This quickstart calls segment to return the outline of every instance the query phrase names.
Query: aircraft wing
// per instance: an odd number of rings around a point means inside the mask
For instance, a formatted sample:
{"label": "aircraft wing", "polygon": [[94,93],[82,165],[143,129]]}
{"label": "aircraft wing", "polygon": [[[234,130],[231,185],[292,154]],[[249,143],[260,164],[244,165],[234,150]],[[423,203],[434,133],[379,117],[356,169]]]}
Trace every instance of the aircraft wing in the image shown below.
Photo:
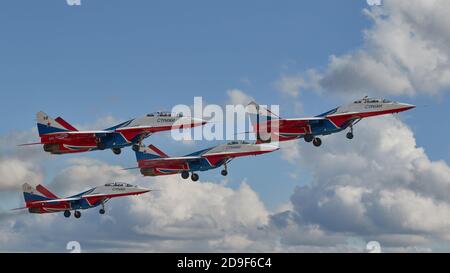
{"label": "aircraft wing", "polygon": [[65,202],[78,201],[84,199],[86,199],[90,204],[96,203],[96,201],[109,199],[111,196],[115,196],[119,194],[95,194],[93,195],[88,195],[76,197],[64,198],[58,199],[54,199],[42,201],[36,201],[31,203],[32,205],[35,204],[44,204],[61,202]]}
{"label": "aircraft wing", "polygon": [[212,154],[204,156],[208,161],[211,165],[215,166],[219,164],[220,163],[229,162],[232,160],[236,157],[234,152],[232,153],[224,153]]}
{"label": "aircraft wing", "polygon": [[85,135],[88,136],[97,135],[99,136],[112,134],[115,132],[113,131],[107,131],[101,130],[103,131],[75,131],[63,132],[59,132],[48,134],[49,135],[63,136],[66,135],[76,135],[81,136]]}
{"label": "aircraft wing", "polygon": [[41,145],[57,143],[59,139],[60,141],[72,138],[74,135],[78,139],[82,139],[95,137],[100,138],[107,137],[112,135],[115,133],[112,131],[70,131],[66,132],[59,132],[47,134],[41,136],[41,140],[40,142],[20,144],[17,146],[22,146]]}
{"label": "aircraft wing", "polygon": [[[361,119],[359,113],[353,112],[348,112],[346,113],[334,114],[321,117],[297,118],[288,119],[280,120],[279,121],[275,120],[273,124],[263,124],[260,128],[261,131],[267,130],[267,127],[273,127],[278,126],[279,130],[281,136],[287,136],[291,133],[294,135],[301,133],[302,134],[306,134],[311,133],[311,126],[325,120],[333,123],[337,127],[344,127],[351,123]],[[276,123],[279,122],[279,124]]]}
{"label": "aircraft wing", "polygon": [[21,208],[16,208],[10,210],[12,211],[16,211],[28,209],[28,207],[19,207]]}
{"label": "aircraft wing", "polygon": [[295,118],[285,119],[278,121],[273,121],[276,122],[274,123],[279,122],[280,126],[295,126],[299,127],[308,125],[316,123],[322,120],[326,120],[326,118],[322,117],[309,117],[307,118]]}
{"label": "aircraft wing", "polygon": [[145,138],[158,131],[156,127],[148,126],[139,126],[137,127],[131,127],[119,128],[115,130],[116,132],[121,134],[127,141],[131,142],[134,140],[139,139],[141,140]]}
{"label": "aircraft wing", "polygon": [[85,195],[81,196],[81,198],[86,200],[90,205],[94,205],[99,203],[100,202],[106,203],[109,199],[116,197],[126,196],[131,195],[136,195],[142,193],[143,193],[143,191],[139,192],[119,192],[111,194],[95,194]]}
{"label": "aircraft wing", "polygon": [[[273,120],[270,122],[263,123],[259,125],[259,133],[264,134],[267,132],[278,132],[283,135],[292,133],[296,135],[301,134],[306,134],[311,133],[311,125],[327,119],[323,117],[312,117],[310,118],[293,118],[289,119]],[[254,129],[257,130],[257,128]]]}
{"label": "aircraft wing", "polygon": [[72,197],[70,198],[52,199],[51,200],[37,201],[31,202],[31,204],[43,204],[52,203],[63,202],[67,202],[80,200],[83,198],[81,197]]}
{"label": "aircraft wing", "polygon": [[30,143],[20,144],[16,146],[27,146],[38,145],[42,145],[46,143],[40,142],[36,142],[34,143]]}
{"label": "aircraft wing", "polygon": [[186,164],[190,162],[191,161],[195,161],[201,159],[201,157],[199,156],[188,156],[184,157],[180,157],[162,158],[147,160],[140,164],[139,168],[158,168],[165,169],[163,168],[172,169],[178,169],[182,170],[185,169]]}
{"label": "aircraft wing", "polygon": [[90,205],[94,205],[100,203],[98,202],[102,202],[106,203],[111,197],[116,196],[126,195],[128,194],[123,194],[117,193],[119,194],[102,194],[86,195],[81,197],[81,198],[86,200]]}
{"label": "aircraft wing", "polygon": [[341,127],[350,123],[352,123],[357,120],[359,120],[362,118],[360,114],[362,113],[354,112],[347,112],[345,113],[334,114],[327,116],[328,121],[329,120],[338,127]]}

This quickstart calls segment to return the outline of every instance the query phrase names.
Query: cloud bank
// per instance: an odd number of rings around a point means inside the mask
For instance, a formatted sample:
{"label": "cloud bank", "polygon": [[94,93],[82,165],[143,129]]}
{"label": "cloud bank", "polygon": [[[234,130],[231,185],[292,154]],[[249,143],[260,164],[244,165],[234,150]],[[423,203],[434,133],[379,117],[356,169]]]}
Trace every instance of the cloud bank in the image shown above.
{"label": "cloud bank", "polygon": [[364,9],[364,14],[372,20],[373,24],[371,28],[364,30],[364,45],[350,53],[338,56],[334,55],[329,57],[329,61],[324,69],[311,68],[304,72],[293,74],[283,75],[278,81],[279,90],[284,93],[296,97],[303,90],[314,90],[320,93],[327,93],[342,96],[359,96],[370,94],[393,96],[405,95],[410,96],[422,94],[433,96],[445,92],[450,86],[450,50],[448,46],[450,39],[450,20],[447,15],[450,11],[450,2],[443,0],[397,0],[383,2],[383,6]]}

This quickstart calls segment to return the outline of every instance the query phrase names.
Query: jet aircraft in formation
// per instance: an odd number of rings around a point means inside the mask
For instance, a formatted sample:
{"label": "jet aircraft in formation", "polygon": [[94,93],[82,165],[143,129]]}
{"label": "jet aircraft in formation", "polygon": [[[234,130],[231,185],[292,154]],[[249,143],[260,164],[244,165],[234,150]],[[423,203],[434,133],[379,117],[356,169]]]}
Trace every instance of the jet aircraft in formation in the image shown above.
{"label": "jet aircraft in formation", "polygon": [[103,130],[89,131],[80,131],[60,117],[53,119],[42,111],[37,114],[37,125],[39,134],[41,141],[37,143],[23,144],[21,146],[32,145],[43,145],[44,151],[54,154],[62,154],[88,152],[89,151],[111,149],[116,154],[120,154],[122,148],[132,146],[133,150],[138,150],[141,142],[152,134],[158,132],[167,131],[175,129],[190,128],[207,124],[204,120],[188,117],[184,117],[180,114],[175,115],[168,112],[156,112],[142,117],[129,120],[109,128]]}
{"label": "jet aircraft in formation", "polygon": [[[385,99],[376,99],[366,97],[343,106],[338,107],[314,117],[298,118],[280,118],[267,109],[253,102],[249,104],[254,106],[257,112],[256,131],[258,143],[269,143],[273,141],[287,141],[302,138],[307,142],[312,142],[315,147],[321,146],[322,142],[319,136],[329,135],[335,133],[345,130],[349,127],[349,132],[345,135],[349,139],[354,139],[354,134],[353,127],[364,118],[397,113],[409,110],[416,107],[414,105],[390,101]],[[267,116],[266,121],[261,122],[261,116]]]}
{"label": "jet aircraft in formation", "polygon": [[27,209],[31,213],[39,214],[63,212],[65,217],[68,218],[71,216],[71,211],[74,211],[75,218],[80,218],[81,214],[80,210],[84,210],[100,206],[99,214],[105,214],[105,203],[113,198],[134,195],[139,195],[150,191],[152,190],[124,183],[112,183],[97,187],[69,197],[63,198],[58,197],[42,185],[39,185],[35,188],[26,183],[22,187],[26,207],[16,209],[16,210]]}
{"label": "jet aircraft in formation", "polygon": [[[147,147],[141,142],[153,133],[175,129],[188,128],[205,125],[207,122],[203,120],[164,112],[149,114],[143,117],[129,120],[107,129],[95,131],[80,131],[60,117],[53,119],[43,112],[37,113],[37,125],[41,142],[22,145],[43,145],[44,151],[54,154],[78,153],[99,150],[111,149],[115,154],[120,154],[122,148],[130,146],[135,151],[138,168],[143,176],[155,176],[180,174],[183,179],[199,180],[198,172],[224,167],[221,173],[225,177],[228,173],[228,163],[238,157],[270,153],[280,149],[274,142],[287,141],[302,138],[307,142],[312,142],[314,146],[321,146],[322,142],[320,136],[328,135],[349,129],[346,135],[347,139],[353,139],[354,135],[353,127],[364,118],[401,112],[413,109],[414,105],[390,101],[385,99],[374,99],[366,97],[348,104],[338,107],[314,117],[298,118],[281,118],[255,102],[249,103],[256,109],[256,144],[243,141],[234,141],[178,157],[171,157],[152,145]],[[59,198],[40,184],[35,188],[27,184],[22,185],[26,206],[30,213],[41,213],[64,212],[65,217],[70,217],[73,210],[75,218],[81,218],[81,210],[102,206],[100,213],[105,214],[104,204],[112,198],[122,196],[143,194],[151,190],[124,183],[110,183],[67,198]],[[267,121],[261,121],[261,116],[265,116]]]}
{"label": "jet aircraft in formation", "polygon": [[146,147],[141,146],[139,150],[135,152],[139,168],[143,176],[155,176],[176,174],[180,173],[183,179],[188,179],[191,173],[191,181],[198,181],[199,175],[195,172],[205,171],[223,166],[225,168],[220,172],[224,176],[228,175],[228,163],[235,158],[240,157],[269,153],[279,149],[279,147],[271,144],[254,144],[243,141],[233,141],[225,144],[198,151],[181,157],[170,157],[157,148],[153,145]]}

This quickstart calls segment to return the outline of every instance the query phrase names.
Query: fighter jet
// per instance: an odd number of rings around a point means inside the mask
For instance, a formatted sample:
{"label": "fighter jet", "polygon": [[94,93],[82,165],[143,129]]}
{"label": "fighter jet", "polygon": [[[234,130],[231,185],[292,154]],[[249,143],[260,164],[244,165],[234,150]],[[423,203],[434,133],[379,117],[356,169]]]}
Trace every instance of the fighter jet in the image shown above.
{"label": "fighter jet", "polygon": [[15,209],[15,210],[28,209],[29,213],[39,214],[63,212],[65,217],[68,218],[71,216],[71,211],[75,210],[74,214],[75,218],[80,218],[81,214],[80,210],[84,210],[100,206],[99,214],[105,214],[105,209],[104,205],[112,198],[133,195],[139,195],[151,191],[151,190],[132,185],[125,183],[110,183],[103,186],[96,187],[89,190],[67,198],[59,198],[42,185],[39,185],[35,188],[26,183],[22,185],[25,202],[27,207]]}
{"label": "fighter jet", "polygon": [[99,150],[111,149],[114,154],[120,154],[123,147],[132,146],[133,150],[137,151],[142,140],[148,137],[153,133],[175,129],[190,128],[206,124],[206,121],[197,118],[185,117],[181,114],[173,114],[169,112],[158,112],[147,115],[143,117],[132,119],[109,128],[97,131],[80,131],[60,117],[53,119],[43,112],[37,113],[37,125],[39,134],[41,141],[37,143],[23,144],[18,146],[37,145],[42,144],[44,151],[54,154],[78,153]]}
{"label": "fighter jet", "polygon": [[199,175],[195,172],[211,170],[224,165],[224,169],[220,172],[224,176],[228,175],[228,171],[227,164],[235,158],[239,157],[269,153],[278,150],[280,147],[269,144],[253,144],[243,141],[234,141],[229,143],[202,150],[182,157],[170,157],[157,148],[153,145],[146,147],[142,145],[136,153],[138,166],[143,176],[154,176],[180,174],[183,179],[188,179],[190,175],[192,181],[199,181]]}
{"label": "fighter jet", "polygon": [[[366,96],[362,99],[358,100],[346,105],[338,107],[314,117],[300,118],[291,118],[287,119],[281,118],[274,114],[269,110],[260,106],[254,102],[250,102],[249,106],[255,106],[257,117],[256,125],[257,143],[269,143],[273,141],[285,141],[302,138],[307,142],[312,142],[315,147],[321,146],[322,142],[319,136],[327,135],[339,132],[348,128],[350,129],[346,135],[347,139],[354,139],[354,134],[353,127],[364,118],[382,115],[398,113],[414,108],[414,105],[390,101],[386,99],[373,99]],[[267,121],[261,122],[260,115],[267,116]],[[254,112],[250,109],[250,113]]]}

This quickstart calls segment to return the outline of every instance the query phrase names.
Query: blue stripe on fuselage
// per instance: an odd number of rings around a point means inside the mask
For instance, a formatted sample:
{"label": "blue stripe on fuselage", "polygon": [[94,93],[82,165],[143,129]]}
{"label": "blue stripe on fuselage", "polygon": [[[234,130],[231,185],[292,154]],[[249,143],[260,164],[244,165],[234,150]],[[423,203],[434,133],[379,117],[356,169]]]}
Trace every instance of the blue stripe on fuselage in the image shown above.
{"label": "blue stripe on fuselage", "polygon": [[186,157],[193,156],[200,156],[206,152],[212,149],[214,147],[210,148],[209,148],[202,150],[186,155]]}
{"label": "blue stripe on fuselage", "polygon": [[51,200],[51,198],[44,197],[39,195],[32,194],[27,192],[24,192],[24,198],[26,202],[43,201]]}
{"label": "blue stripe on fuselage", "polygon": [[68,130],[57,128],[50,126],[38,123],[37,125],[38,129],[39,135],[43,135],[48,134],[62,132],[69,132],[69,130]]}
{"label": "blue stripe on fuselage", "polygon": [[331,110],[316,116],[317,117],[325,117],[329,115],[334,114],[338,109],[339,108],[335,108]]}
{"label": "blue stripe on fuselage", "polygon": [[126,121],[115,126],[105,129],[105,131],[113,131],[119,128],[126,127],[130,124],[131,124],[132,120],[133,121],[135,120],[133,119]]}
{"label": "blue stripe on fuselage", "polygon": [[312,132],[313,135],[325,135],[335,133],[340,131],[344,128],[340,128],[334,125],[330,120],[326,119],[322,119],[320,120],[314,120],[309,122]]}
{"label": "blue stripe on fuselage", "polygon": [[99,136],[100,140],[101,138],[101,143],[105,145],[105,149],[120,148],[131,146],[134,143],[130,143],[119,133],[111,133],[103,136]]}
{"label": "blue stripe on fuselage", "polygon": [[225,163],[225,160],[224,160],[220,162],[216,165],[211,165],[209,161],[204,158],[201,158],[201,159],[190,161],[188,163],[189,171],[206,171],[208,170],[217,168],[221,166]]}
{"label": "blue stripe on fuselage", "polygon": [[156,159],[161,158],[161,156],[153,154],[147,153],[145,153],[141,151],[139,151],[135,152],[135,153],[137,161],[146,160]]}
{"label": "blue stripe on fuselage", "polygon": [[97,203],[90,205],[87,200],[83,198],[83,199],[73,201],[69,201],[71,209],[74,210],[78,210],[82,209],[83,210],[96,207],[100,205],[101,205],[102,201],[100,199]]}

